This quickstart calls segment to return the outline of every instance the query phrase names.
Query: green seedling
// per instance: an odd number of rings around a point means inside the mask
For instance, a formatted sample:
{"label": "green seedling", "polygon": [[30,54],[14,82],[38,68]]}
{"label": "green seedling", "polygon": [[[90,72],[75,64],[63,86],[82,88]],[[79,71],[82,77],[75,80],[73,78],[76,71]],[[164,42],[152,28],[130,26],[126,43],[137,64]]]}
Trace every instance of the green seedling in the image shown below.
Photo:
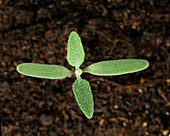
{"label": "green seedling", "polygon": [[84,73],[88,73],[99,76],[111,76],[120,75],[124,74],[131,73],[143,70],[148,67],[149,64],[147,60],[139,59],[129,59],[111,60],[98,62],[90,65],[82,70],[81,71],[80,66],[83,62],[85,57],[85,54],[81,40],[79,36],[76,32],[72,31],[70,35],[68,40],[67,49],[67,58],[68,62],[70,65],[75,67],[75,71],[68,70],[66,67],[58,65],[39,64],[35,63],[23,63],[18,65],[17,67],[17,71],[22,74],[28,76],[40,78],[55,79],[62,79],[67,77],[73,74],[75,74],[77,79],[74,82],[72,87],[74,95],[79,106],[82,111],[88,119],[91,119],[93,115],[94,111],[94,105],[92,92],[88,81],[84,79],[81,78],[81,74]]}

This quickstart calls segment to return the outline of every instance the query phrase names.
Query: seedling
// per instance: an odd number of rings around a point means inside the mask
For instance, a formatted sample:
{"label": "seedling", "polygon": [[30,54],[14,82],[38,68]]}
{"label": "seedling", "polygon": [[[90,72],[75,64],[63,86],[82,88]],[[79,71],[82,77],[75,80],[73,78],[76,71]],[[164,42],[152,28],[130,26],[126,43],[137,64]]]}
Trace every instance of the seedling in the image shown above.
{"label": "seedling", "polygon": [[99,76],[111,76],[120,75],[124,74],[131,73],[143,70],[148,67],[149,64],[147,60],[137,59],[127,59],[113,60],[103,61],[95,63],[92,64],[82,70],[81,71],[80,66],[83,62],[85,57],[85,54],[81,40],[79,36],[76,32],[72,31],[70,35],[68,40],[67,49],[67,58],[68,62],[70,65],[75,67],[75,71],[68,70],[66,67],[58,65],[39,64],[37,63],[23,63],[18,65],[17,67],[17,71],[22,74],[28,76],[40,78],[55,79],[60,79],[65,78],[73,74],[75,74],[77,79],[74,82],[72,87],[74,95],[79,106],[82,111],[88,119],[91,119],[93,115],[94,111],[94,105],[92,92],[88,81],[84,79],[81,78],[81,74],[84,73],[88,73]]}

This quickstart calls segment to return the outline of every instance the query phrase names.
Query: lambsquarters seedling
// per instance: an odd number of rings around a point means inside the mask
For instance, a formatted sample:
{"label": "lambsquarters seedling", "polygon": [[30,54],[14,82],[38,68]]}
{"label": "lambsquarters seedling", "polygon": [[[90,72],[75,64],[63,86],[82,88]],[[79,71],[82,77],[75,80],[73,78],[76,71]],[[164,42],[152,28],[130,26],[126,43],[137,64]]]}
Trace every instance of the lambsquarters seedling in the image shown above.
{"label": "lambsquarters seedling", "polygon": [[75,67],[75,71],[71,71],[66,68],[66,67],[58,65],[39,64],[35,63],[23,63],[18,65],[17,67],[17,71],[22,74],[28,76],[40,78],[55,79],[60,79],[65,78],[73,74],[75,74],[77,79],[75,81],[72,86],[73,92],[77,102],[80,108],[87,118],[90,119],[92,118],[94,111],[94,105],[92,92],[88,81],[84,79],[81,78],[81,74],[84,73],[88,73],[99,76],[111,76],[120,75],[124,74],[131,73],[143,70],[148,67],[149,64],[147,60],[137,59],[129,59],[111,60],[94,63],[83,69],[84,70],[80,69],[80,65],[84,62],[85,54],[81,40],[79,36],[76,32],[72,31],[70,35],[68,40],[67,47],[67,58],[68,62],[70,65]]}

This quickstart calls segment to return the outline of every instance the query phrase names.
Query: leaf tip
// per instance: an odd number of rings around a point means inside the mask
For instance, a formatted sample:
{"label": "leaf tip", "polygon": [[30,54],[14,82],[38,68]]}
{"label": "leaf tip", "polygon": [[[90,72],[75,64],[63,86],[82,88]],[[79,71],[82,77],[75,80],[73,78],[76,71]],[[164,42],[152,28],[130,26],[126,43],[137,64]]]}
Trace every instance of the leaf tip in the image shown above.
{"label": "leaf tip", "polygon": [[85,116],[89,119],[91,119],[93,117],[94,109],[92,112],[87,114],[86,112]]}
{"label": "leaf tip", "polygon": [[72,34],[77,34],[77,32],[73,31],[69,34],[71,35]]}
{"label": "leaf tip", "polygon": [[149,64],[150,63],[146,60],[140,60],[143,61],[143,69],[140,70],[143,70],[145,69],[148,68]]}
{"label": "leaf tip", "polygon": [[146,63],[146,69],[149,65],[149,62],[146,60],[145,59]]}
{"label": "leaf tip", "polygon": [[16,68],[17,72],[21,73],[21,64],[20,64],[19,65],[18,64]]}

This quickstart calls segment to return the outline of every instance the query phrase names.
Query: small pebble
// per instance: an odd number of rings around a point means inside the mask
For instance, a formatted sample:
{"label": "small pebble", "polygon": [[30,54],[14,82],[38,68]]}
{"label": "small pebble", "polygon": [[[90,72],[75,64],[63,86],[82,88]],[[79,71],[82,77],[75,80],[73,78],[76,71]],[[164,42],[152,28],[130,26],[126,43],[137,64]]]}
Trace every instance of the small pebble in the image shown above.
{"label": "small pebble", "polygon": [[168,136],[169,131],[167,130],[165,130],[161,133],[165,136]]}
{"label": "small pebble", "polygon": [[142,126],[145,127],[147,126],[147,122],[143,122]]}
{"label": "small pebble", "polygon": [[39,119],[42,125],[43,126],[47,126],[51,125],[53,121],[53,117],[52,116],[43,114],[43,115],[40,116],[40,119]]}
{"label": "small pebble", "polygon": [[114,105],[114,109],[118,109],[118,105]]}

